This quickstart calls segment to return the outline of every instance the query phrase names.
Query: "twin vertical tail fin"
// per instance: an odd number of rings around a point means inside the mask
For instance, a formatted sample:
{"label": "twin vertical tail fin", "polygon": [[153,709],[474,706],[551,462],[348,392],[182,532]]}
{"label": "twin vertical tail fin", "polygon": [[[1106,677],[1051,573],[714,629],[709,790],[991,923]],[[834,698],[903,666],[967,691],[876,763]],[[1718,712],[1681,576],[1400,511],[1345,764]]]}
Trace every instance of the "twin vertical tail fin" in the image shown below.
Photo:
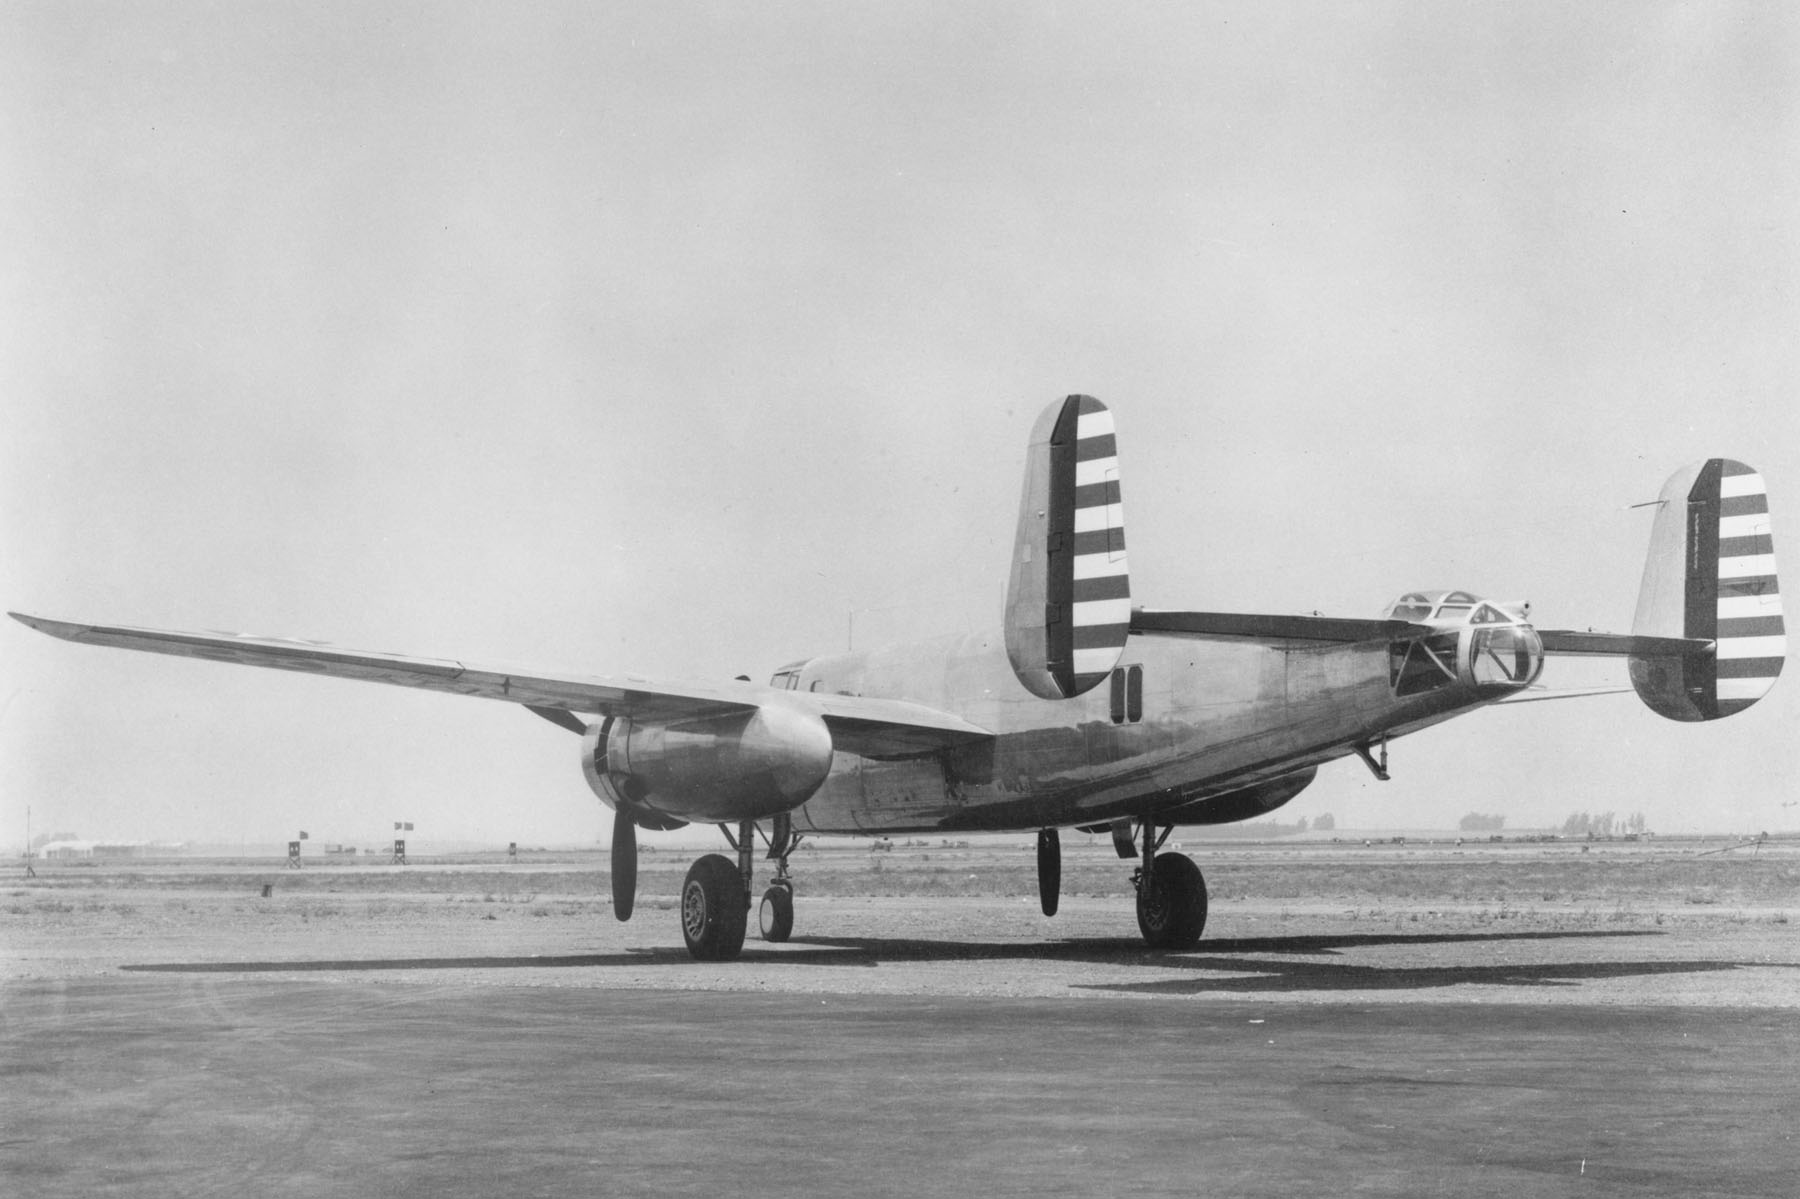
{"label": "twin vertical tail fin", "polygon": [[1715,458],[1683,468],[1669,479],[1660,498],[1633,628],[1634,634],[1713,640],[1715,650],[1678,657],[1630,657],[1630,674],[1639,697],[1658,714],[1683,722],[1717,719],[1745,709],[1769,692],[1785,661],[1786,640],[1764,482],[1758,472],[1740,462]]}
{"label": "twin vertical tail fin", "polygon": [[1086,692],[1108,676],[1123,652],[1129,624],[1130,604],[1113,415],[1094,397],[1075,395],[1051,404],[1033,426],[1007,598],[1005,636],[1010,661],[1020,682],[1035,695],[1048,699],[1068,698]]}

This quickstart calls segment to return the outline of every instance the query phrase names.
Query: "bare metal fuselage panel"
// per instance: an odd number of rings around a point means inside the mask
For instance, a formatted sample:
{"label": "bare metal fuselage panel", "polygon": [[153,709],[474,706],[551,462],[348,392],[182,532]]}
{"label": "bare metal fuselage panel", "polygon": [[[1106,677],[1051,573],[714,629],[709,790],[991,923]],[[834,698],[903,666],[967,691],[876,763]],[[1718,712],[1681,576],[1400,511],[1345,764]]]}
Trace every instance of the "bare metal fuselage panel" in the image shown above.
{"label": "bare metal fuselage panel", "polygon": [[[1029,829],[1141,816],[1208,824],[1207,803],[1353,753],[1356,745],[1431,725],[1492,699],[1471,681],[1457,680],[1413,696],[1397,696],[1393,680],[1395,645],[1385,640],[1343,644],[1184,639],[1133,635],[1114,672],[1127,687],[1103,685],[1075,699],[1041,700],[1018,684],[1000,637],[969,637],[814,659],[792,675],[797,690],[894,697],[953,713],[996,734],[990,740],[931,757],[878,761],[839,753],[823,786],[794,815],[795,828],[821,833]],[[1270,788],[1271,808],[1298,790]]]}

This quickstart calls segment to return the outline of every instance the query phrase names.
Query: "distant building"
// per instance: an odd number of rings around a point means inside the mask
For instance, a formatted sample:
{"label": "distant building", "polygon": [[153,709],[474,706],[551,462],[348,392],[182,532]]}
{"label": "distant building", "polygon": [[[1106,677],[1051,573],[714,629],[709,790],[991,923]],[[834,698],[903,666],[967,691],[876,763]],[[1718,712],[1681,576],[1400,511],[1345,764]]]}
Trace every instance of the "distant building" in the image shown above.
{"label": "distant building", "polygon": [[47,860],[66,859],[125,859],[158,856],[181,852],[183,846],[141,841],[130,842],[85,840],[61,840],[45,843],[34,855]]}

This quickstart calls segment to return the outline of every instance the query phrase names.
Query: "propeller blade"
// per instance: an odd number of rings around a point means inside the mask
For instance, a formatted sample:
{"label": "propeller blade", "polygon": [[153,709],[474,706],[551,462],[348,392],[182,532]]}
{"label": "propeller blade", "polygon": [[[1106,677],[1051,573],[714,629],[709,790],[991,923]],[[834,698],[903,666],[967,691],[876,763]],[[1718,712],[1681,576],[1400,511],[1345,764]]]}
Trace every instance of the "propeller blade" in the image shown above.
{"label": "propeller blade", "polygon": [[1061,872],[1059,831],[1053,827],[1039,830],[1037,845],[1038,877],[1041,907],[1045,916],[1054,916],[1058,910]]}
{"label": "propeller blade", "polygon": [[634,908],[637,868],[637,852],[634,822],[622,811],[615,810],[615,814],[611,850],[611,881],[614,912],[619,921],[628,921]]}

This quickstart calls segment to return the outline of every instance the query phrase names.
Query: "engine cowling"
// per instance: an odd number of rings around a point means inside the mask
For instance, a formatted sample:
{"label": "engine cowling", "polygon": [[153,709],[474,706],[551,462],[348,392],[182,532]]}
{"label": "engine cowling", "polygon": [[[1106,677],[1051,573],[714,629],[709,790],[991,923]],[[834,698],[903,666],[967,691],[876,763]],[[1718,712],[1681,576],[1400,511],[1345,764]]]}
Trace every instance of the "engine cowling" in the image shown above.
{"label": "engine cowling", "polygon": [[621,717],[590,727],[583,740],[583,771],[590,787],[610,807],[624,810],[644,827],[676,827],[681,822],[724,822],[761,819],[794,809],[815,793],[830,771],[833,750],[830,732],[816,714],[772,702],[751,711],[657,722]]}

